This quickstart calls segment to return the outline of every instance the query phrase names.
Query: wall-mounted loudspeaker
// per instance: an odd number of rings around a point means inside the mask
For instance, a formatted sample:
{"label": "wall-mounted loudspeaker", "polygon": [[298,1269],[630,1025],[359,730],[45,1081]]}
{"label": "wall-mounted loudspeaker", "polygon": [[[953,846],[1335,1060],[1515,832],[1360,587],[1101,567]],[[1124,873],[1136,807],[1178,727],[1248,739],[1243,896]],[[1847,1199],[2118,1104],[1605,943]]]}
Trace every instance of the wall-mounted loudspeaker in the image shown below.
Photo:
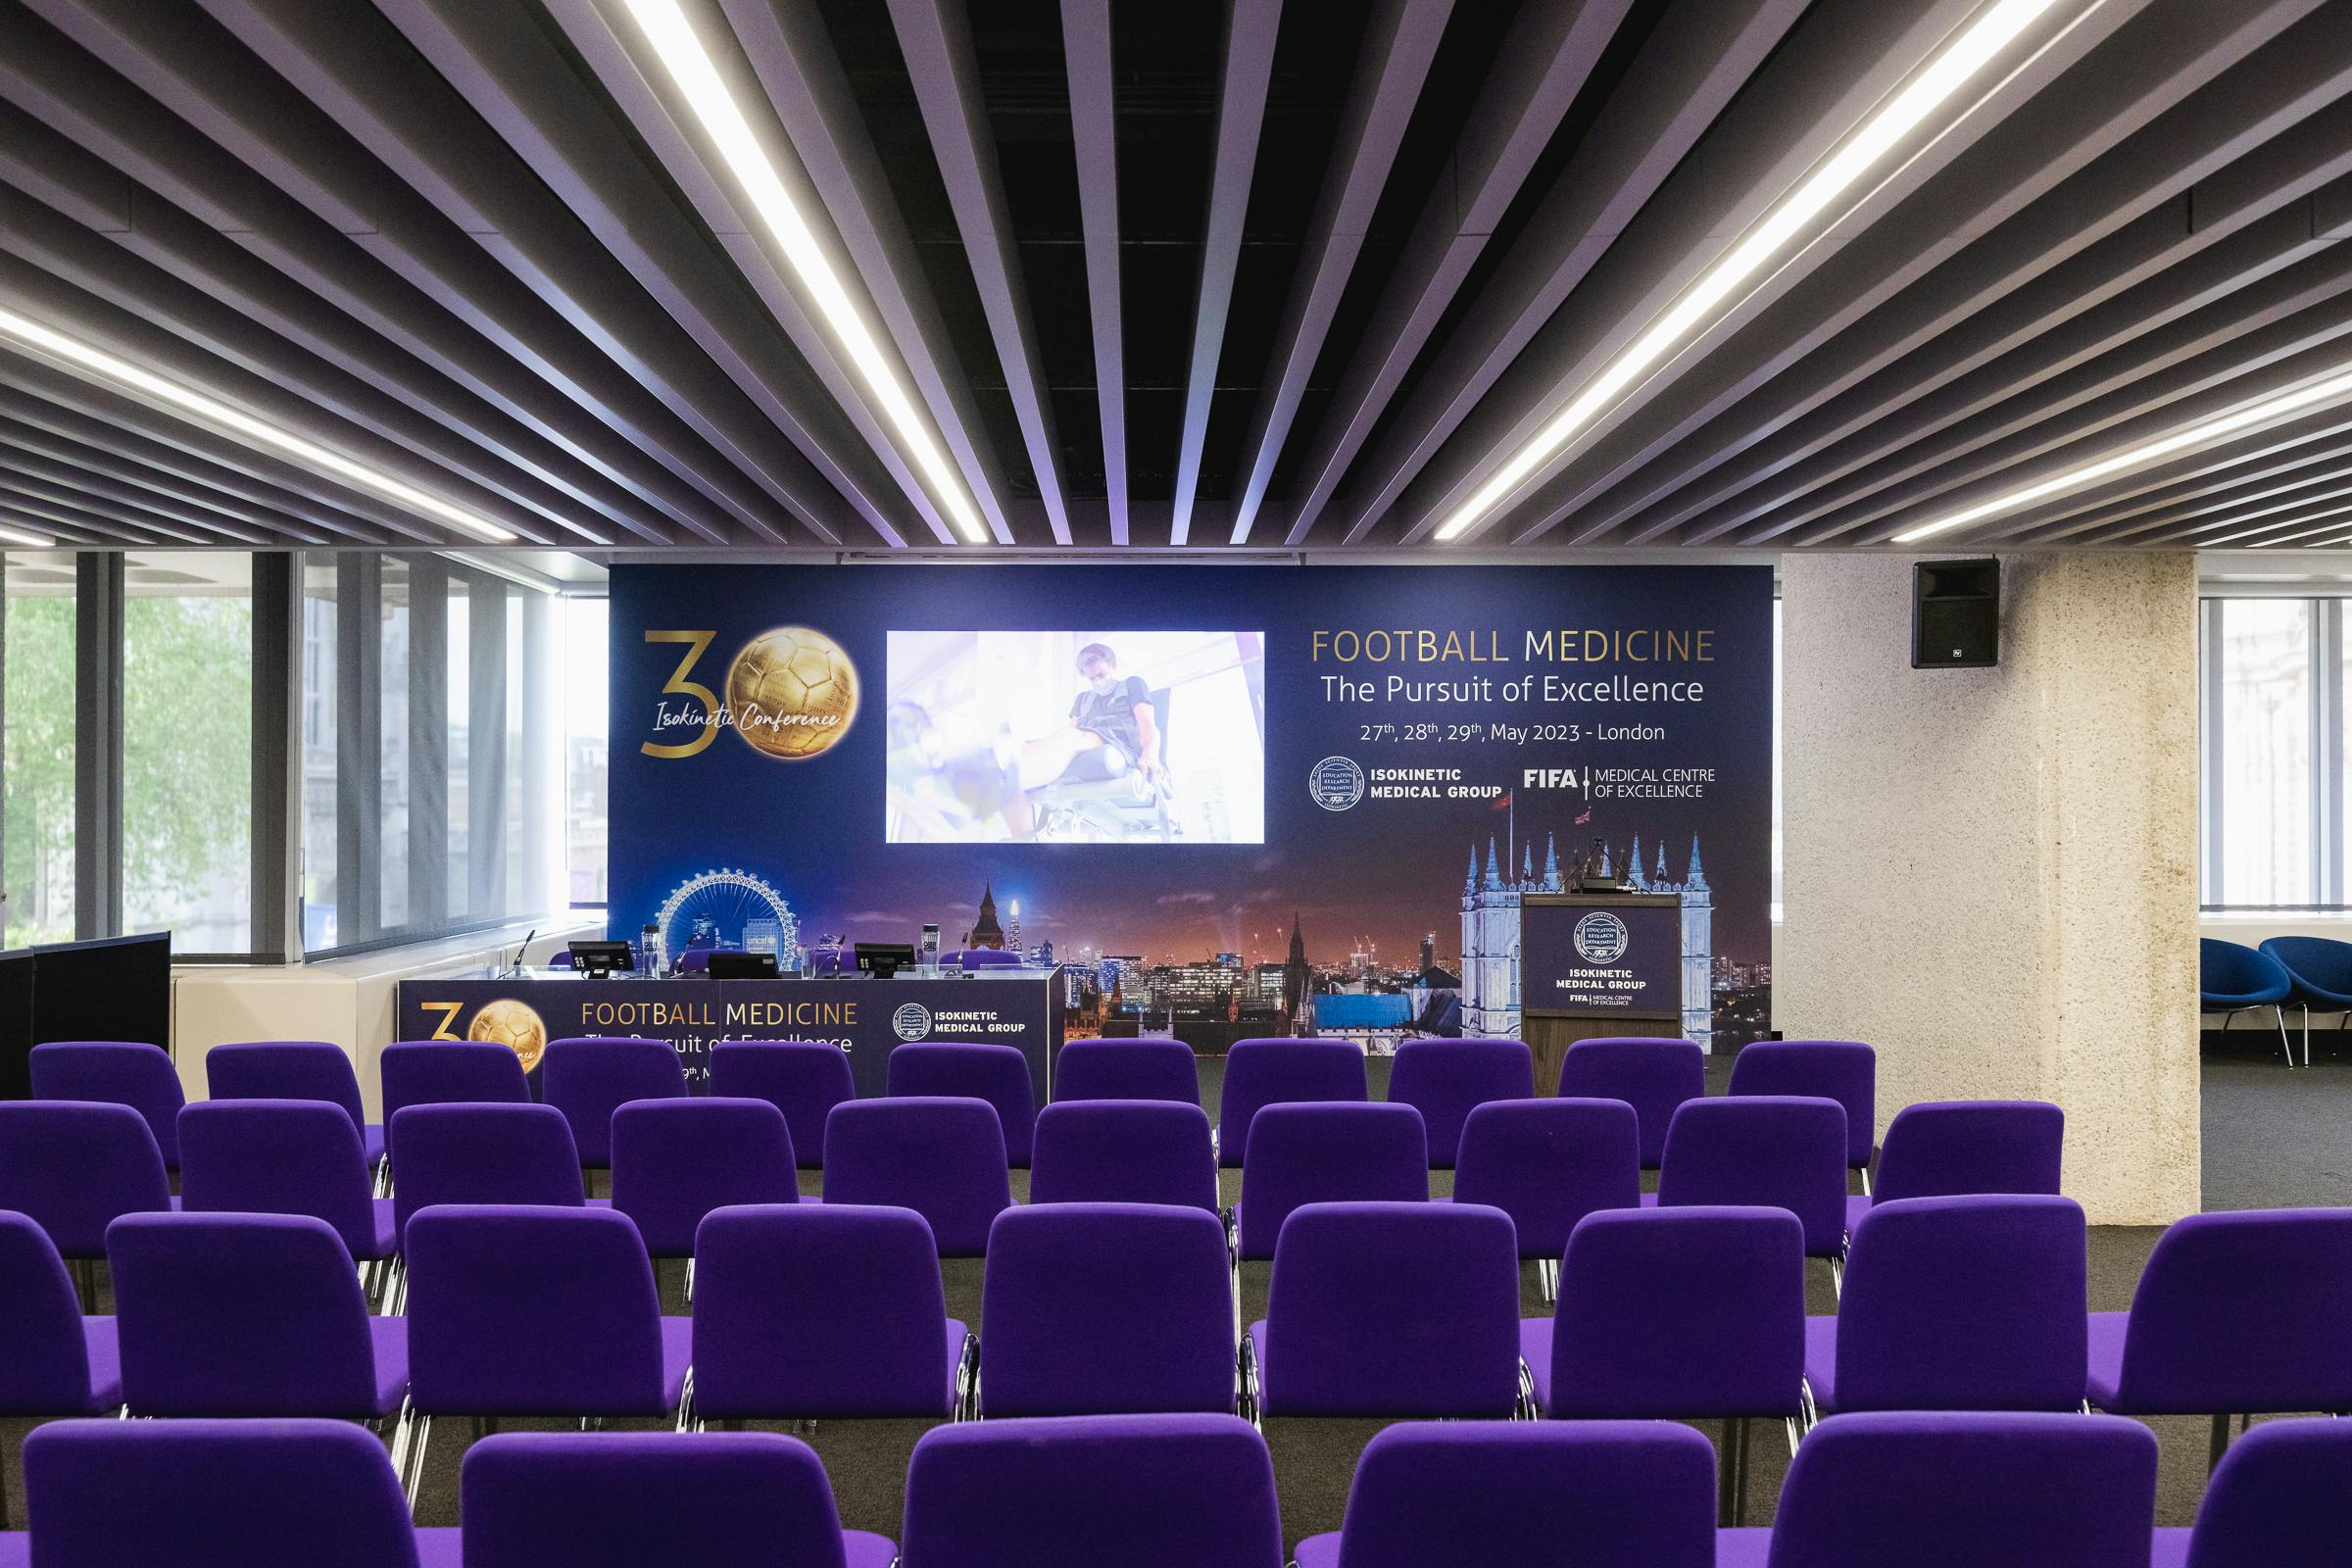
{"label": "wall-mounted loudspeaker", "polygon": [[1996,559],[1921,562],[1914,565],[1911,664],[1913,668],[1987,667],[1998,663],[1999,570]]}

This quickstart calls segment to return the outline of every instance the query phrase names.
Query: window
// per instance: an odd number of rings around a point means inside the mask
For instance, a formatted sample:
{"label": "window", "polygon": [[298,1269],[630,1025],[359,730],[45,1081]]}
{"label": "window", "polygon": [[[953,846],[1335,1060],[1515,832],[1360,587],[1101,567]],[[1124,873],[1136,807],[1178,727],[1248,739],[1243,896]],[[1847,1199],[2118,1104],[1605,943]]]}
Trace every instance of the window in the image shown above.
{"label": "window", "polygon": [[338,947],[338,906],[341,890],[338,879],[337,779],[338,761],[338,572],[332,557],[310,557],[303,561],[301,625],[302,688],[301,706],[302,794],[302,946],[309,953]]}
{"label": "window", "polygon": [[603,598],[568,598],[561,601],[564,626],[564,862],[567,869],[567,899],[570,904],[603,906],[607,901],[609,603]]}
{"label": "window", "polygon": [[2344,601],[2280,597],[2208,598],[2200,606],[2202,902],[2207,907],[2333,908],[2347,904],[2345,705],[2352,683],[2344,657]]}
{"label": "window", "polygon": [[5,798],[0,809],[0,837],[4,837],[5,942],[10,948],[71,939],[75,935],[76,571],[72,555],[10,552],[0,564],[5,580],[4,714]]}

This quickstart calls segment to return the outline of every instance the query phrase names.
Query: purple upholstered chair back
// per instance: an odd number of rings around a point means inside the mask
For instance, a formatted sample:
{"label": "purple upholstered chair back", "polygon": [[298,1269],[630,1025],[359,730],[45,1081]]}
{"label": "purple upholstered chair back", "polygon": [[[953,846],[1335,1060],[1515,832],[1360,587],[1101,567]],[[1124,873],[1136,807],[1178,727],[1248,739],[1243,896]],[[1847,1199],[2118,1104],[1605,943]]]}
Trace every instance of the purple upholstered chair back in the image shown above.
{"label": "purple upholstered chair back", "polygon": [[823,1041],[721,1042],[710,1048],[708,1090],[712,1096],[763,1099],[776,1105],[785,1118],[800,1167],[822,1167],[825,1118],[835,1104],[857,1098],[849,1057],[841,1048]]}
{"label": "purple upholstered chair back", "polygon": [[680,975],[708,974],[711,956],[715,949],[691,947],[678,954],[674,968],[675,972]]}
{"label": "purple upholstered chair back", "polygon": [[1689,1207],[1594,1212],[1577,1225],[1565,1252],[1556,1310],[1547,1413],[1554,1416],[1661,1419],[1797,1414],[1804,1344],[1804,1255],[1801,1224],[1787,1210],[1747,1207]]}
{"label": "purple upholstered chair back", "polygon": [[1836,1399],[1838,1409],[2076,1410],[2083,1400],[2087,1350],[2085,1227],[2080,1204],[2066,1198],[2016,1195],[1896,1200],[1872,1206],[1855,1237],[1837,1316]]}
{"label": "purple upholstered chair back", "polygon": [[211,1048],[204,1061],[212,1100],[307,1100],[323,1102],[342,1106],[357,1131],[368,1124],[352,1060],[338,1045],[320,1041],[279,1041],[224,1044]]}
{"label": "purple upholstered chair back", "polygon": [[2048,1102],[1984,1101],[1914,1103],[1895,1113],[1882,1146],[1875,1192],[1878,1200],[1986,1194],[2055,1194],[2059,1192],[2064,1124],[2062,1108]]}
{"label": "purple upholstered chair back", "polygon": [[584,1167],[606,1167],[611,1163],[611,1115],[620,1104],[639,1100],[683,1097],[687,1092],[683,1069],[675,1047],[664,1041],[625,1038],[572,1038],[550,1042],[540,1065],[542,1101],[564,1114]]}
{"label": "purple upholstered chair back", "polygon": [[[2158,1239],[2137,1284],[2129,1316],[2117,1394],[2119,1408],[2179,1413],[2352,1411],[2352,1207],[2200,1213],[2179,1220]],[[2261,1303],[2259,1332],[2250,1332],[2245,1312],[2249,1301]]]}
{"label": "purple upholstered chair back", "polygon": [[387,1128],[400,1109],[416,1104],[461,1103],[520,1103],[529,1102],[529,1090],[519,1056],[504,1045],[486,1043],[439,1041],[397,1042],[386,1047],[378,1059],[383,1120]]}
{"label": "purple upholstered chair back", "polygon": [[1464,1121],[1474,1107],[1491,1102],[1531,1100],[1534,1096],[1533,1054],[1526,1043],[1506,1038],[1410,1039],[1396,1047],[1387,1100],[1411,1104],[1421,1112],[1426,1131],[1432,1168],[1455,1168]]}
{"label": "purple upholstered chair back", "polygon": [[2125,1417],[2049,1413],[1870,1412],[1831,1416],[1809,1435],[1791,1461],[1771,1535],[1769,1568],[1852,1568],[1898,1563],[1910,1568],[2145,1568],[2151,1552],[2158,1444],[2149,1429]]}
{"label": "purple upholstered chair back", "polygon": [[1056,1102],[1040,1109],[1035,1129],[1030,1202],[1134,1202],[1190,1205],[1216,1213],[1220,1204],[1208,1118],[1199,1105],[1174,1101],[1101,1100]]}
{"label": "purple upholstered chair back", "polygon": [[968,948],[956,955],[956,963],[965,970],[988,968],[1018,967],[1024,962],[1020,955],[999,949]]}
{"label": "purple upholstered chair back", "polygon": [[1192,1047],[1180,1041],[1157,1039],[1096,1039],[1069,1042],[1060,1051],[1053,1066],[1053,1098],[1054,1102],[1104,1100],[1176,1101],[1200,1104],[1198,1057]]}
{"label": "purple upholstered chair back", "polygon": [[1404,1422],[1380,1431],[1362,1452],[1348,1494],[1339,1558],[1348,1568],[1428,1568],[1431,1563],[1498,1564],[1562,1561],[1665,1568],[1713,1568],[1715,1553],[1714,1452],[1698,1431],[1671,1423],[1598,1422]]}
{"label": "purple upholstered chair back", "polygon": [[25,1213],[47,1233],[63,1257],[103,1258],[107,1225],[121,1214],[170,1210],[172,1201],[162,1154],[144,1117],[136,1109],[116,1102],[0,1102],[0,1207]]}
{"label": "purple upholstered chair back", "polygon": [[994,1221],[984,1285],[982,1393],[984,1414],[993,1417],[1185,1411],[1231,1412],[1235,1396],[1235,1344],[1228,1257],[1222,1224],[1200,1208],[1124,1203],[1066,1203],[1006,1209]]}
{"label": "purple upholstered chair back", "polygon": [[2190,1540],[2186,1568],[2336,1568],[2352,1559],[2352,1515],[2341,1504],[2352,1488],[2352,1423],[2330,1419],[2297,1419],[2266,1422],[2251,1428],[2227,1453],[2209,1480]]}
{"label": "purple upholstered chair back", "polygon": [[816,1454],[802,1441],[776,1433],[498,1434],[471,1446],[464,1460],[461,1493],[463,1533],[467,1561],[484,1565],[562,1565],[565,1568],[644,1568],[653,1564],[791,1564],[816,1568],[844,1568],[842,1531],[828,1479]]}
{"label": "purple upholstered chair back", "polygon": [[439,1205],[418,1211],[406,1230],[412,1392],[421,1411],[526,1415],[659,1414],[665,1409],[660,1308],[652,1268],[633,1224],[609,1209],[502,1205]]}
{"label": "purple upholstered chair back", "polygon": [[1261,1373],[1267,1414],[1497,1417],[1510,1414],[1517,1396],[1519,1270],[1509,1216],[1484,1205],[1414,1202],[1315,1203],[1294,1211],[1284,1226],[1270,1280]]}
{"label": "purple upholstered chair back", "polygon": [[953,1405],[943,1284],[937,1252],[923,1216],[905,1207],[797,1204],[741,1206],[715,1211],[703,1221],[697,1240],[697,1287],[693,1323],[697,1406],[709,1418],[944,1417]]}
{"label": "purple upholstered chair back", "polygon": [[697,1227],[710,1210],[734,1204],[797,1202],[799,1195],[793,1146],[781,1111],[764,1100],[709,1097],[631,1102],[616,1108],[612,1120],[612,1206],[635,1222],[652,1256],[692,1256]]}
{"label": "purple upholstered chair back", "polygon": [[1734,1058],[1729,1087],[1730,1095],[1809,1096],[1836,1100],[1845,1108],[1847,1126],[1847,1166],[1866,1169],[1872,1158],[1875,1134],[1875,1049],[1857,1041],[1757,1041],[1741,1049]]}
{"label": "purple upholstered chair back", "polygon": [[381,1439],[353,1423],[318,1419],[280,1420],[78,1421],[52,1423],[28,1435],[24,1446],[27,1510],[40,1526],[34,1559],[44,1568],[416,1568],[417,1554],[410,1513]]}
{"label": "purple upholstered chair back", "polygon": [[1278,1568],[1284,1560],[1273,1472],[1263,1438],[1247,1422],[1231,1415],[1176,1414],[1104,1416],[961,1423],[933,1429],[917,1443],[908,1470],[903,1545],[906,1562],[928,1568],[1025,1568],[1099,1562],[1136,1568]]}
{"label": "purple upholstered chair back", "polygon": [[1250,1123],[1250,1150],[1245,1164],[1244,1198],[1238,1208],[1241,1257],[1271,1259],[1285,1220],[1302,1204],[1332,1201],[1418,1201],[1428,1198],[1427,1145],[1419,1112],[1411,1106],[1392,1103],[1278,1102],[1262,1108]]}
{"label": "purple upholstered chair back", "polygon": [[1642,1168],[1657,1169],[1662,1161],[1667,1130],[1675,1110],[1684,1102],[1704,1097],[1704,1054],[1696,1044],[1683,1039],[1592,1038],[1571,1044],[1564,1055],[1556,1093],[1561,1097],[1621,1100],[1634,1106],[1639,1121]]}
{"label": "purple upholstered chair back", "polygon": [[209,1417],[313,1416],[372,1420],[381,1411],[368,1309],[348,1253],[333,1230],[318,1219],[289,1213],[126,1215],[110,1229],[110,1261],[115,1285],[124,1401],[135,1417]]}
{"label": "purple upholstered chair back", "polygon": [[92,1414],[90,1365],[81,1310],[63,1259],[45,1232],[28,1215],[0,1209],[0,1416],[43,1416]]}
{"label": "purple upholstered chair back", "polygon": [[827,1120],[823,1200],[827,1203],[898,1205],[913,1209],[928,1222],[940,1256],[984,1256],[990,1223],[1011,1200],[1004,1143],[994,1108],[986,1100],[947,1097],[911,1097],[855,1101],[834,1107]]}
{"label": "purple upholstered chair back", "polygon": [[177,1070],[168,1054],[158,1045],[125,1042],[74,1041],[36,1044],[27,1056],[32,1099],[111,1102],[132,1106],[147,1122],[169,1169],[177,1169],[176,1115],[185,1101]]}
{"label": "purple upholstered chair back", "polygon": [[182,1108],[179,1127],[183,1157],[181,1206],[190,1213],[308,1214],[327,1222],[354,1257],[380,1257],[371,1184],[358,1126],[330,1102],[307,1099],[239,1099],[199,1102]]}
{"label": "purple upholstered chair back", "polygon": [[1255,1038],[1237,1041],[1226,1056],[1221,1088],[1218,1142],[1220,1164],[1239,1168],[1244,1162],[1249,1130],[1258,1109],[1267,1104],[1288,1102],[1362,1102],[1368,1099],[1363,1050],[1347,1040]]}
{"label": "purple upholstered chair back", "polygon": [[1026,1168],[1031,1164],[1036,1098],[1026,1056],[1015,1047],[998,1044],[962,1042],[924,1042],[900,1045],[891,1051],[887,1065],[887,1093],[893,1097],[965,1097],[985,1100],[996,1108],[1010,1166]]}
{"label": "purple upholstered chair back", "polygon": [[1576,1223],[1588,1213],[1603,1209],[1630,1209],[1640,1206],[1639,1130],[1634,1108],[1621,1101],[1545,1098],[1491,1102],[1475,1106],[1465,1119],[1453,1190],[1454,1200],[1498,1206],[1513,1218],[1520,1257],[1558,1261]]}
{"label": "purple upholstered chair back", "polygon": [[559,1110],[544,1104],[449,1103],[407,1106],[394,1114],[389,1130],[392,1159],[397,1175],[394,1193],[396,1220],[402,1236],[416,1211],[435,1204],[485,1203],[581,1207],[585,1201],[581,1168],[568,1124]]}
{"label": "purple upholstered chair back", "polygon": [[1693,1100],[1677,1108],[1670,1123],[1658,1188],[1658,1207],[1748,1205],[1786,1208],[1800,1218],[1808,1255],[1834,1257],[1844,1252],[1847,1168],[1844,1112],[1836,1101],[1818,1098],[1754,1096]]}

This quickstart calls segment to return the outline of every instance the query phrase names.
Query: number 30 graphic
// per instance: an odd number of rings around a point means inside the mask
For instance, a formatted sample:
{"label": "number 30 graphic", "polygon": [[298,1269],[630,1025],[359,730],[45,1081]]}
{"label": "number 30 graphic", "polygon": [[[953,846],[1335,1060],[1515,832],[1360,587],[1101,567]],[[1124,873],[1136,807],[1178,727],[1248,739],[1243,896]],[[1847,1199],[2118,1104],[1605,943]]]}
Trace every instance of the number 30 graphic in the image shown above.
{"label": "number 30 graphic", "polygon": [[687,651],[662,690],[662,695],[681,695],[700,701],[709,716],[694,740],[675,745],[641,743],[642,755],[665,759],[680,759],[694,756],[709,747],[718,734],[716,716],[721,706],[718,697],[705,685],[686,679],[715,637],[715,631],[647,630],[643,637],[647,644],[685,644]]}

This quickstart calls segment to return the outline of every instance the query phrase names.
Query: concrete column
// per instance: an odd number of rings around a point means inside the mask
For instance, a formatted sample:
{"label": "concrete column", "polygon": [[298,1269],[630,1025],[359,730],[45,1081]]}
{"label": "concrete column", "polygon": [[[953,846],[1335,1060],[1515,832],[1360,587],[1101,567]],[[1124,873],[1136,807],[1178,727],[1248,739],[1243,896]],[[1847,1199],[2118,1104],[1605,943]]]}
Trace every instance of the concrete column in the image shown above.
{"label": "concrete column", "polygon": [[1989,669],[1911,670],[1908,659],[1912,557],[1792,554],[1784,559],[1784,922],[1776,946],[1775,1023],[1791,1037],[1860,1039],[1879,1048],[1879,1132],[1904,1103],[1931,1099],[2027,1098],[2056,1101],[2067,1112],[2065,1186],[2096,1224],[2163,1224],[2198,1208],[2196,578],[2190,555],[2113,552],[2003,557],[2000,665]]}

